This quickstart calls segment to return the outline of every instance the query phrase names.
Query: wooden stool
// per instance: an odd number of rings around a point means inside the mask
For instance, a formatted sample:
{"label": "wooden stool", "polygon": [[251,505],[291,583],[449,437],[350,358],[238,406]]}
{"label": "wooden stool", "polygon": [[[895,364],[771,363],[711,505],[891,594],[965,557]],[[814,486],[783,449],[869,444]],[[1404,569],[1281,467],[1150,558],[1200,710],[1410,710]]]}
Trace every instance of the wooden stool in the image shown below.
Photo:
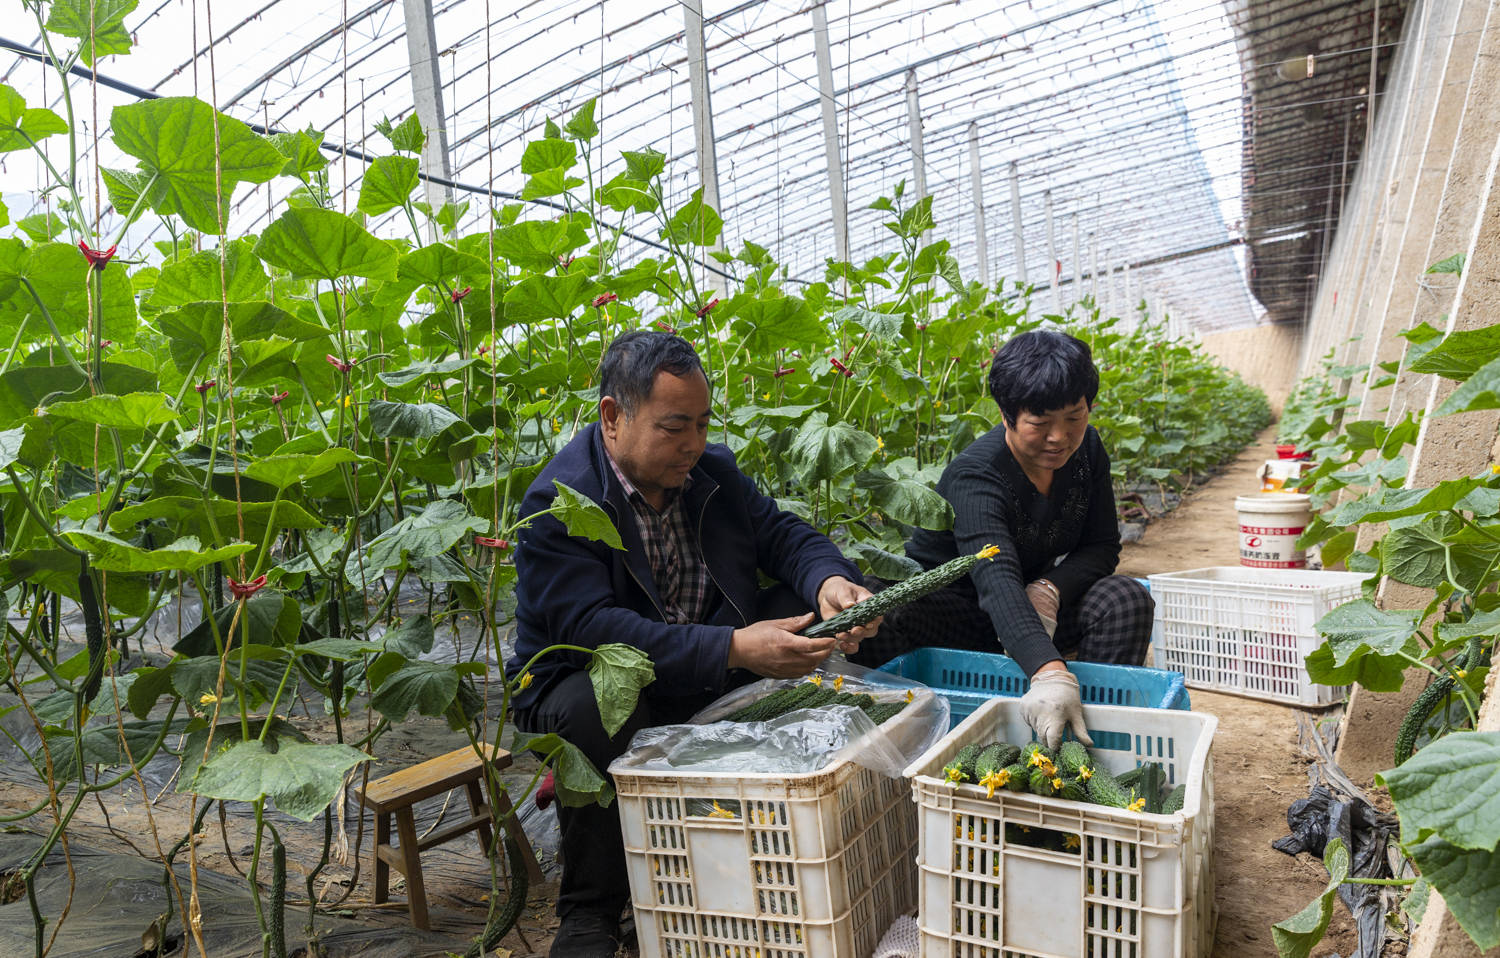
{"label": "wooden stool", "polygon": [[[410,916],[416,929],[431,930],[419,856],[420,852],[477,829],[482,852],[488,856],[494,852],[489,809],[479,782],[484,776],[483,761],[473,748],[466,746],[370,782],[363,791],[356,791],[362,805],[375,812],[375,903],[389,900],[389,870],[393,867],[405,877]],[[471,815],[418,840],[412,807],[418,802],[461,786],[466,789]],[[528,877],[534,884],[543,881],[541,870],[504,790],[490,794],[500,814],[506,817],[508,830],[526,857]],[[511,754],[485,743],[481,746],[496,770],[511,765]],[[391,815],[395,815],[399,846],[390,844]]]}

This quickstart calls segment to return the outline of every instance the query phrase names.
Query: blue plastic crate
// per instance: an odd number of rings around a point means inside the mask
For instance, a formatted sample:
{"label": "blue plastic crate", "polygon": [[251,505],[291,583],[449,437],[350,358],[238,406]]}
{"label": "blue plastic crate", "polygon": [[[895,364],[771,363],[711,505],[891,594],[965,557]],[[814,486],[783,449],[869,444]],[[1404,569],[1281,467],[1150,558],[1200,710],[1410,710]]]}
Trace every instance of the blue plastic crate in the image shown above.
{"label": "blue plastic crate", "polygon": [[[879,667],[880,671],[921,682],[946,697],[950,703],[950,727],[955,726],[984,702],[993,697],[1021,697],[1029,687],[1029,679],[1014,660],[1004,655],[924,646],[897,657]],[[1189,696],[1181,673],[1148,668],[1085,662],[1068,662],[1068,668],[1079,681],[1081,698],[1087,704],[1183,710],[1189,710]]]}

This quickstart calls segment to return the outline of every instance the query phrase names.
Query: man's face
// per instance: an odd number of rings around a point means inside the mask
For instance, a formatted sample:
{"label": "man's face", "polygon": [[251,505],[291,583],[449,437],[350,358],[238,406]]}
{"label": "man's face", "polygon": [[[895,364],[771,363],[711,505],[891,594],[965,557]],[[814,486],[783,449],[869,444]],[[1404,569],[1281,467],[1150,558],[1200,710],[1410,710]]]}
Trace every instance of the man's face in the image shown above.
{"label": "man's face", "polygon": [[663,371],[656,374],[650,395],[627,417],[612,396],[602,397],[600,405],[602,430],[606,447],[624,473],[652,505],[661,508],[665,490],[680,488],[704,451],[711,415],[708,384],[701,373],[693,371],[682,377]]}

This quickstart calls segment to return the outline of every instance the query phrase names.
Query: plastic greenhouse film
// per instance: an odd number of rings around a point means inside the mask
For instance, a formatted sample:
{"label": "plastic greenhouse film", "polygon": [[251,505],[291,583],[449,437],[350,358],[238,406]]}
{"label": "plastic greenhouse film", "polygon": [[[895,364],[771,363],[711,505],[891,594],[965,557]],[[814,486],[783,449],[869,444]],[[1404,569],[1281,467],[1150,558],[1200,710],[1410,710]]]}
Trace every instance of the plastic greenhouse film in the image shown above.
{"label": "plastic greenhouse film", "polygon": [[[688,724],[644,729],[632,739],[631,747],[611,767],[682,771],[689,769],[708,772],[797,774],[816,771],[844,759],[895,779],[911,761],[936,743],[948,731],[949,711],[948,701],[920,683],[846,663],[830,661],[829,666],[799,680],[762,680],[731,691],[695,715]],[[861,708],[844,703],[797,709],[763,721],[724,721],[728,717],[773,693],[802,685],[810,680],[841,692],[872,695],[877,704],[904,704],[897,714],[878,727]]]}

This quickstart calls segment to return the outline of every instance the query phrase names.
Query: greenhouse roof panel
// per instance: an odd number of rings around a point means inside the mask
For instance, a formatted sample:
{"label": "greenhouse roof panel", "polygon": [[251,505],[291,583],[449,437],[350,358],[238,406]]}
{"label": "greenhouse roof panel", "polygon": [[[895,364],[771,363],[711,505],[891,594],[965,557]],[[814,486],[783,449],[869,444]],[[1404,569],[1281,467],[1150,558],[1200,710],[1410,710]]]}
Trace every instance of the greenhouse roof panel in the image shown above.
{"label": "greenhouse roof panel", "polygon": [[[1081,0],[918,4],[911,0],[829,0],[824,6],[842,176],[847,194],[849,257],[857,262],[894,250],[885,215],[868,207],[905,180],[908,202],[917,192],[909,107],[913,83],[921,119],[925,180],[937,224],[932,236],[949,240],[965,277],[1059,285],[1059,306],[1096,290],[1091,273],[1110,269],[1115,310],[1123,309],[1128,264],[1131,297],[1165,301],[1200,330],[1254,323],[1261,311],[1246,286],[1239,225],[1244,216],[1242,53],[1228,12],[1215,0]],[[587,159],[598,183],[624,170],[619,151],[653,148],[667,155],[666,204],[678,207],[700,186],[684,2],[604,0],[430,0],[450,173],[469,201],[472,225],[526,186],[519,164],[527,143],[595,97],[601,134]],[[378,155],[389,150],[375,123],[405,118],[414,106],[406,3],[390,0],[260,0],[250,3],[144,0],[125,21],[137,45],[129,55],[102,58],[99,75],[159,95],[209,98],[231,116],[273,129],[322,131],[326,144]],[[819,281],[836,249],[813,5],[787,0],[706,0],[702,28],[726,247],[750,241],[768,248],[794,280]],[[282,178],[235,193],[232,229],[257,232],[295,182]],[[40,162],[12,155],[7,164],[7,201],[15,220],[37,203]],[[16,58],[5,76],[34,105],[60,105],[56,82],[32,59]],[[353,209],[365,167],[362,159],[330,156],[330,186]],[[970,138],[976,137],[983,190],[983,236],[977,230]],[[98,122],[134,95],[99,85]],[[377,233],[410,236],[406,221],[390,213],[372,221]],[[130,167],[100,129],[101,165]],[[1018,209],[1024,264],[1018,259],[1014,210]],[[981,244],[987,259],[986,276],[978,277]],[[36,47],[36,29],[18,43]]]}

